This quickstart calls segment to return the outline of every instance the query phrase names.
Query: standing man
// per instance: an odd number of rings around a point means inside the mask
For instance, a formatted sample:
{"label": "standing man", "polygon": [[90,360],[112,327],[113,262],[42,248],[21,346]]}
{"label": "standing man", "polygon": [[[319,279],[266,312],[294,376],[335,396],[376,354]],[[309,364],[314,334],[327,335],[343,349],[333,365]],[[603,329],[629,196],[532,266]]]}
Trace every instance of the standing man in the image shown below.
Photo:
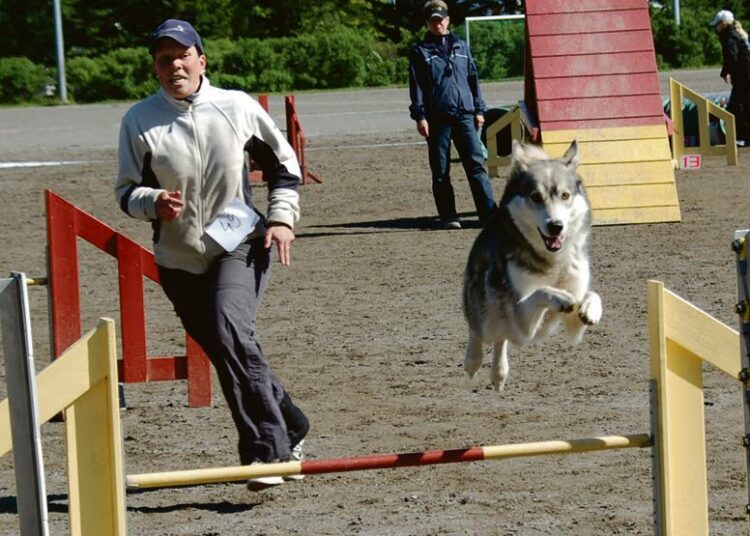
{"label": "standing man", "polygon": [[427,139],[429,161],[432,177],[432,189],[442,229],[461,229],[455,205],[455,197],[450,177],[450,148],[452,139],[458,152],[468,180],[480,223],[484,225],[495,205],[492,186],[485,167],[485,160],[478,134],[484,122],[485,105],[481,95],[476,64],[466,43],[449,32],[450,21],[446,3],[441,0],[430,0],[424,6],[424,15],[428,30],[423,41],[414,47],[409,58],[410,101],[410,117],[416,121],[419,134]]}
{"label": "standing man", "polygon": [[742,146],[750,144],[750,45],[747,33],[736,19],[731,11],[725,10],[720,10],[709,23],[718,34],[722,48],[723,63],[720,75],[727,84],[731,84],[732,88],[727,108],[735,117],[737,145]]}
{"label": "standing man", "polygon": [[[170,18],[155,29],[150,46],[154,69],[161,86],[158,92],[130,108],[122,120],[119,145],[119,171],[114,190],[121,209],[130,216],[152,222],[155,255],[162,286],[187,332],[202,346],[214,366],[239,435],[238,450],[242,465],[300,459],[302,442],[310,426],[303,412],[295,406],[267,363],[256,336],[256,315],[270,275],[272,247],[276,246],[281,264],[289,267],[294,225],[299,217],[298,192],[300,166],[290,145],[262,107],[245,93],[214,88],[204,74],[207,62],[200,36],[189,22]],[[253,205],[245,154],[260,166],[268,183],[268,209],[265,218]],[[248,489],[257,490],[283,483],[281,476],[248,480]]]}

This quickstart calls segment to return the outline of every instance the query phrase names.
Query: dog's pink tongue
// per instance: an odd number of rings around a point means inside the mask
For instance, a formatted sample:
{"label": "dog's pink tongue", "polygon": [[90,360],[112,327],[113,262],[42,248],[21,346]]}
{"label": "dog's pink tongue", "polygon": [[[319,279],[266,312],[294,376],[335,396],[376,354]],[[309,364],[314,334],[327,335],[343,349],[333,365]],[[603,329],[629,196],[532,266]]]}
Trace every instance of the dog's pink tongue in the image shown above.
{"label": "dog's pink tongue", "polygon": [[562,248],[562,241],[561,239],[558,235],[556,238],[555,236],[551,242],[551,247],[553,250],[557,250]]}

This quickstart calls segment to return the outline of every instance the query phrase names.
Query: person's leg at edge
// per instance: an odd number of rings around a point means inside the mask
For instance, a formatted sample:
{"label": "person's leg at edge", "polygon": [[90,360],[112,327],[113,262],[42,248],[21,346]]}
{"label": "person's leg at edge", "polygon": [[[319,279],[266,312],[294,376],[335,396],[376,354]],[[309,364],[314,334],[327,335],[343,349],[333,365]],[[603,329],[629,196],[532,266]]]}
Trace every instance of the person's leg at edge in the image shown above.
{"label": "person's leg at edge", "polygon": [[451,125],[446,121],[433,119],[429,121],[428,153],[432,179],[432,190],[439,218],[442,223],[458,220],[455,204],[455,197],[450,177],[450,159]]}
{"label": "person's leg at edge", "polygon": [[456,120],[456,125],[454,129],[454,142],[464,168],[478,215],[480,223],[484,225],[495,206],[492,184],[485,166],[485,162],[475,124],[474,116],[470,114],[465,114]]}
{"label": "person's leg at edge", "polygon": [[293,447],[299,444],[305,437],[309,430],[309,421],[301,409],[294,404],[286,391],[284,391],[282,399],[279,405],[287,427],[290,445]]}
{"label": "person's leg at edge", "polygon": [[736,138],[738,145],[746,143],[750,140],[746,139],[747,135],[741,111],[743,99],[743,89],[741,85],[736,83],[733,83],[726,109],[735,116],[735,128]]}
{"label": "person's leg at edge", "polygon": [[213,320],[229,370],[236,383],[235,388],[241,401],[240,409],[245,427],[240,433],[240,455],[242,463],[289,459],[291,447],[286,424],[280,406],[284,394],[284,390],[266,360],[255,334],[255,322],[259,305],[270,275],[270,251],[264,248],[262,239],[258,239],[240,245],[235,251],[222,255],[217,261],[214,272]]}
{"label": "person's leg at edge", "polygon": [[[199,275],[180,270],[159,267],[159,271],[162,288],[171,302],[187,333],[203,348],[216,370],[223,394],[240,437],[240,453],[251,449],[256,440],[254,427],[248,421],[242,406],[242,397],[237,386],[239,381],[223,357],[217,334],[212,328],[213,324],[210,317],[211,292],[210,278],[208,274]],[[253,455],[249,453],[244,458],[252,461]]]}

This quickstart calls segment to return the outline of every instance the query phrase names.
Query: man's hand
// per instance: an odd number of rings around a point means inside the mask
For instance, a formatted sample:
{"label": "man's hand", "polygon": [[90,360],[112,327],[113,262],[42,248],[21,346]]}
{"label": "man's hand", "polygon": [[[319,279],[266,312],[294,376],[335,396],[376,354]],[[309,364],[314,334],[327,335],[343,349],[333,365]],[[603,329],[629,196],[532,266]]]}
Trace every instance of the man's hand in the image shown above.
{"label": "man's hand", "polygon": [[429,137],[429,127],[428,123],[426,119],[421,119],[421,120],[417,122],[417,129],[419,133],[422,137],[427,138]]}
{"label": "man's hand", "polygon": [[184,208],[184,203],[181,198],[181,191],[169,192],[164,191],[160,194],[155,203],[155,207],[158,219],[167,222],[172,221],[180,215]]}
{"label": "man's hand", "polygon": [[281,264],[288,267],[291,263],[291,246],[295,238],[293,230],[284,224],[276,223],[269,223],[265,233],[264,244],[266,249],[271,248],[274,242],[276,243]]}
{"label": "man's hand", "polygon": [[481,114],[476,114],[475,117],[475,125],[477,129],[481,129],[485,122],[485,117]]}

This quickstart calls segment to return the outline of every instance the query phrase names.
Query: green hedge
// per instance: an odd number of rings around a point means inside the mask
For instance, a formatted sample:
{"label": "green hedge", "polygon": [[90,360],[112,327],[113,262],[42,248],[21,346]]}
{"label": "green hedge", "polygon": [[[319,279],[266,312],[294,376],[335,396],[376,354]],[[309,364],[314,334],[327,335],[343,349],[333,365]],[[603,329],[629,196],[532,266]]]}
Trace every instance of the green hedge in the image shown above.
{"label": "green hedge", "polygon": [[[252,93],[282,92],[298,89],[317,89],[405,84],[407,80],[406,58],[398,58],[397,46],[379,42],[367,35],[345,27],[340,27],[334,31],[291,38],[249,39],[205,39],[204,44],[208,62],[207,73],[213,84],[220,87],[243,90]],[[146,47],[118,49],[96,57],[81,56],[69,58],[66,62],[66,77],[68,93],[71,100],[82,103],[109,100],[125,100],[140,99],[154,92],[159,86],[153,73],[152,60]],[[15,92],[10,88],[7,95],[17,95],[17,100],[10,100],[3,93],[0,102],[16,102],[28,100],[28,93]],[[45,72],[44,68],[26,61],[35,68],[17,68],[17,72]]]}
{"label": "green hedge", "polygon": [[[424,28],[413,33],[403,29],[399,43],[378,40],[370,34],[340,25],[332,25],[319,32],[294,37],[259,39],[204,39],[208,61],[208,76],[216,86],[243,90],[253,94],[294,90],[403,85],[407,83],[407,54],[414,43],[424,35]],[[66,62],[68,93],[72,101],[83,102],[141,99],[159,88],[153,73],[151,57],[145,47],[117,49],[96,57],[80,56],[69,57]],[[719,40],[705,23],[713,14],[712,8],[704,6],[684,16],[680,26],[675,25],[668,10],[653,8],[651,15],[656,54],[660,68],[679,68],[718,64],[721,60]],[[471,23],[471,47],[483,82],[523,76],[524,38],[523,21]],[[25,58],[0,58],[0,103],[44,102],[43,89],[53,81],[54,70],[34,63]],[[458,35],[463,35],[463,25],[452,27]]]}
{"label": "green hedge", "polygon": [[14,104],[18,103],[31,102],[35,103],[40,102],[44,99],[46,87],[53,81],[46,67],[35,64],[28,58],[10,57],[8,58],[0,58],[0,102]]}

